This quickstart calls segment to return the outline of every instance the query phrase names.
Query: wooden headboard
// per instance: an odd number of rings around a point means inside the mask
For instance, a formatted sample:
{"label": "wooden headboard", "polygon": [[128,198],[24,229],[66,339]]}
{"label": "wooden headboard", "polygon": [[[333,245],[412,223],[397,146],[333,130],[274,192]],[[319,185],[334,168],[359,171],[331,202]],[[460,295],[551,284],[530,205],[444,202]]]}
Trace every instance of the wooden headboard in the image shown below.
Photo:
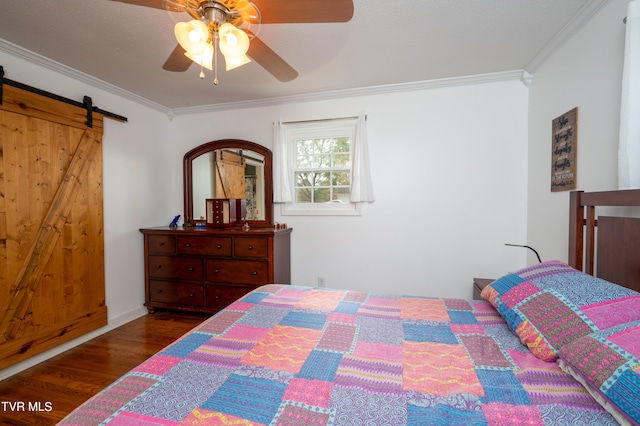
{"label": "wooden headboard", "polygon": [[620,190],[618,191],[590,192],[576,191],[570,192],[569,264],[574,268],[635,290],[640,292],[640,208],[636,217],[610,216],[597,215],[596,207],[640,207],[640,190]]}

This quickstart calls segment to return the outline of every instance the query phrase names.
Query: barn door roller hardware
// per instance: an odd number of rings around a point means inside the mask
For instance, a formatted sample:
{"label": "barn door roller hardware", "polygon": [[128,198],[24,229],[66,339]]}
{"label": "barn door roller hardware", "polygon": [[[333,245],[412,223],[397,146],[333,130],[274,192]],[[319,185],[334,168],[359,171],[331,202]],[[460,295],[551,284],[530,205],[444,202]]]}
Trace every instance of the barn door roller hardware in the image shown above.
{"label": "barn door roller hardware", "polygon": [[107,111],[98,108],[93,106],[91,97],[85,95],[82,103],[46,91],[5,78],[4,68],[0,64],[0,105],[2,105],[3,99],[3,90],[4,84],[34,93],[52,99],[72,105],[85,109],[87,112],[87,120],[86,124],[89,128],[93,127],[93,112],[99,113],[106,117],[123,122],[129,121],[126,117]]}

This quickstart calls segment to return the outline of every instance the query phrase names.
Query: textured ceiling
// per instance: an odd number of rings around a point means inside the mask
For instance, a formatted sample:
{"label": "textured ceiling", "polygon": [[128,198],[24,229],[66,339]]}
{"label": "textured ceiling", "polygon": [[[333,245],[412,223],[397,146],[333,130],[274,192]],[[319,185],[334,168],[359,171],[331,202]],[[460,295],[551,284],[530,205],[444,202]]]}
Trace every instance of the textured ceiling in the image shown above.
{"label": "textured ceiling", "polygon": [[[607,0],[393,0],[354,0],[354,18],[346,23],[324,24],[264,24],[259,37],[300,73],[297,79],[286,83],[280,82],[255,62],[227,73],[221,68],[218,87],[212,83],[212,71],[204,80],[198,79],[199,67],[193,64],[186,73],[163,71],[162,65],[176,45],[173,30],[174,23],[191,19],[186,13],[175,13],[106,0],[24,0],[2,2],[0,18],[0,38],[10,43],[0,43],[0,47],[23,48],[130,92],[168,109],[175,109],[233,102],[251,101],[304,94],[415,82],[488,73],[518,70],[534,71],[535,61],[561,37],[566,37]],[[19,79],[7,70],[7,78]]]}

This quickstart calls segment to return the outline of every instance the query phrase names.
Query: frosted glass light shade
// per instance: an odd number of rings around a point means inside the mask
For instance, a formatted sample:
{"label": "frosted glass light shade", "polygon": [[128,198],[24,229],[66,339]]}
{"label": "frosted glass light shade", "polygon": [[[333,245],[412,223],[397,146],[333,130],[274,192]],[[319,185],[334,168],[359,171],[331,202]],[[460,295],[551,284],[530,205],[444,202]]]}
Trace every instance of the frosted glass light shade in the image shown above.
{"label": "frosted glass light shade", "polygon": [[225,60],[226,70],[228,71],[251,62],[251,59],[245,55],[241,56],[243,57],[238,58],[226,57],[225,55]]}
{"label": "frosted glass light shade", "polygon": [[194,55],[187,51],[185,54],[187,57],[197,64],[202,66],[210,70],[213,70],[212,63],[214,51],[213,45],[207,44],[203,53],[199,55]]}
{"label": "frosted glass light shade", "polygon": [[225,59],[232,58],[241,58],[246,55],[249,48],[249,37],[244,31],[237,28],[230,23],[226,23],[221,25],[218,32],[220,38],[219,43],[221,53],[225,56]]}
{"label": "frosted glass light shade", "polygon": [[174,30],[175,35],[178,42],[185,51],[189,52],[192,56],[202,55],[210,44],[208,42],[209,32],[207,26],[203,21],[197,20],[193,20],[188,22],[179,22],[175,25]]}

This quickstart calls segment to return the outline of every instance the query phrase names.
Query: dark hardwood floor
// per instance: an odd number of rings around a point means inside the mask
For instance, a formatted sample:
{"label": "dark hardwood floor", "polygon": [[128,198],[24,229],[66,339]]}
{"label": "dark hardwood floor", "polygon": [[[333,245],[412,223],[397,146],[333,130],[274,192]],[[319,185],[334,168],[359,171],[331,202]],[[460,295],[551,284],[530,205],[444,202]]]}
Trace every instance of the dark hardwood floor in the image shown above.
{"label": "dark hardwood floor", "polygon": [[154,314],[142,317],[9,378],[0,382],[0,425],[54,425],[74,409],[95,394],[109,385],[121,376],[209,317],[211,315],[160,311]]}

